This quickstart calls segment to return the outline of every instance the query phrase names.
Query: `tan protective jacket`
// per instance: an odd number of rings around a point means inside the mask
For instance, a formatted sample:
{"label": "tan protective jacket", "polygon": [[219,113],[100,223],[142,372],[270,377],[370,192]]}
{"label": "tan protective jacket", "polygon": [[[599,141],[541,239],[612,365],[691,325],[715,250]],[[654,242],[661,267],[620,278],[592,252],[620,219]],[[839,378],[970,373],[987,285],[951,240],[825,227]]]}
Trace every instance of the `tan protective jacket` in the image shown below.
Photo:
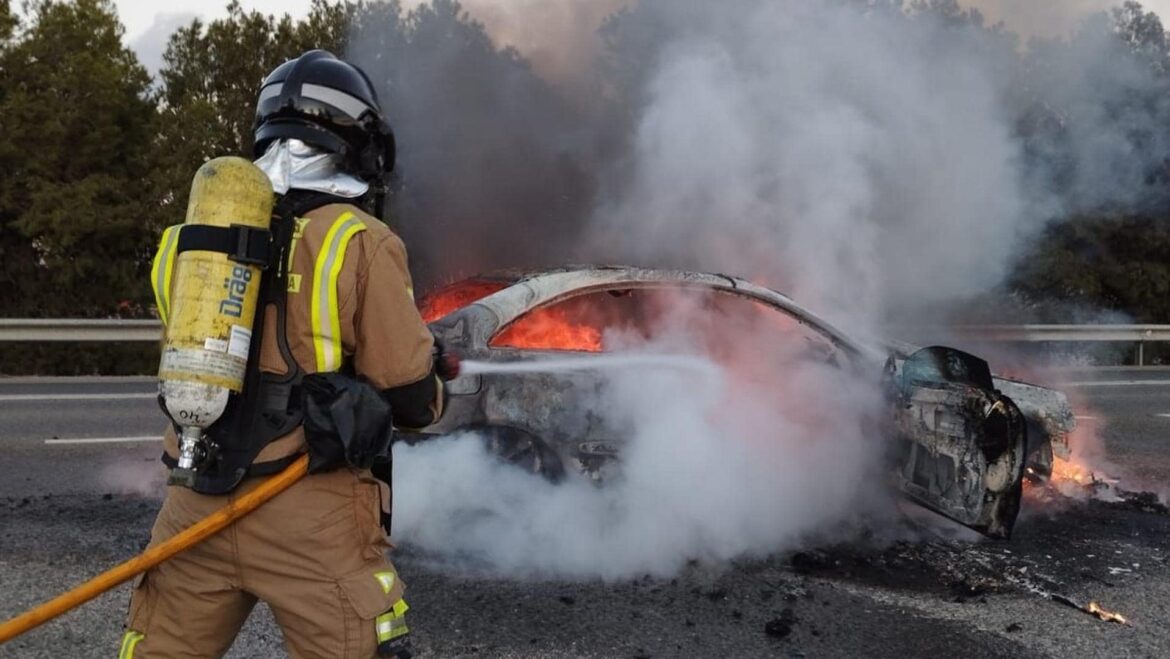
{"label": "tan protective jacket", "polygon": [[[315,209],[298,219],[290,250],[287,307],[287,340],[294,358],[306,374],[339,370],[344,363],[352,363],[357,375],[365,378],[379,390],[395,389],[433,376],[433,337],[416,309],[404,243],[385,224],[351,204],[331,204]],[[261,346],[260,369],[268,373],[285,373],[285,365],[278,349],[276,311],[268,306]],[[255,459],[256,464],[277,460],[307,449],[301,428],[268,444]],[[429,416],[433,423],[442,415],[442,384],[436,378],[435,397],[430,403]],[[178,456],[178,443],[173,428],[167,428],[163,447],[172,458]]]}

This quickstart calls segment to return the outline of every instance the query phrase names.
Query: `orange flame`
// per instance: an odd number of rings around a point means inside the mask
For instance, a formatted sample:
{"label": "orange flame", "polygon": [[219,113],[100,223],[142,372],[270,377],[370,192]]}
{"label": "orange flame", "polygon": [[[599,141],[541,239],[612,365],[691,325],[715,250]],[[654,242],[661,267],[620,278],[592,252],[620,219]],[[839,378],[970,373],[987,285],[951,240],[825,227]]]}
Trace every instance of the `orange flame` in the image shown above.
{"label": "orange flame", "polygon": [[[586,309],[573,308],[572,320],[568,309],[555,306],[548,308],[538,309],[521,317],[506,328],[490,342],[492,346],[534,350],[564,350],[594,352],[601,352],[603,348],[601,329],[578,318]],[[506,282],[478,279],[470,279],[455,283],[428,294],[419,303],[420,312],[425,322],[430,323],[507,287]]]}
{"label": "orange flame", "polygon": [[1103,621],[1109,622],[1113,622],[1124,625],[1129,625],[1128,621],[1121,613],[1112,612],[1102,608],[1096,601],[1091,601],[1083,608],[1086,612],[1096,616]]}
{"label": "orange flame", "polygon": [[495,281],[468,279],[445,287],[424,296],[419,304],[420,312],[426,323],[434,322],[463,307],[473,303],[506,287],[506,283]]}
{"label": "orange flame", "polygon": [[564,310],[555,307],[536,310],[513,323],[491,341],[491,346],[538,350],[562,350],[592,352],[601,352],[603,348],[601,331],[597,327],[570,322]]}
{"label": "orange flame", "polygon": [[1089,486],[1099,481],[1095,475],[1087,466],[1071,461],[1058,458],[1054,458],[1051,478],[1054,483],[1069,482],[1084,486]]}

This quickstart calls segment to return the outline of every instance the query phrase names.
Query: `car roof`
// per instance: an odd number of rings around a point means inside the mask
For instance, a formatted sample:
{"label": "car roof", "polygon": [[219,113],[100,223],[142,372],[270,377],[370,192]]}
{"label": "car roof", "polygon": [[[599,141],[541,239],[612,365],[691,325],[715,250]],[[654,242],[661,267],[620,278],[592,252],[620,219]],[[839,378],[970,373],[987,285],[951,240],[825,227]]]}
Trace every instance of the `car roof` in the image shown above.
{"label": "car roof", "polygon": [[[567,265],[544,269],[504,269],[466,278],[443,287],[435,292],[473,282],[492,282],[502,284],[503,290],[489,295],[467,306],[490,307],[504,324],[527,309],[544,304],[571,290],[637,284],[653,286],[657,284],[688,286],[701,286],[732,291],[767,301],[826,333],[856,352],[869,352],[846,334],[781,292],[735,276],[668,269],[658,269],[624,265]],[[518,285],[530,290],[522,296],[510,293]]]}

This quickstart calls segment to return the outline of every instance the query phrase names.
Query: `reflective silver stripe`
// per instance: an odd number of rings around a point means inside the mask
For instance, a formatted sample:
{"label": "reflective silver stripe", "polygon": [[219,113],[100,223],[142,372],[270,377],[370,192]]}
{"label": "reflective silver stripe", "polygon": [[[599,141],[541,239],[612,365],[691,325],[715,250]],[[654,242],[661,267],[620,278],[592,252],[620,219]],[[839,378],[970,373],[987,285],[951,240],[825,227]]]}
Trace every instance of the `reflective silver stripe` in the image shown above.
{"label": "reflective silver stripe", "polygon": [[393,610],[376,617],[375,621],[376,629],[376,633],[379,644],[384,643],[405,635],[409,633],[409,629],[404,618],[404,612],[398,612]]}
{"label": "reflective silver stripe", "polygon": [[[376,110],[364,101],[347,93],[326,86],[304,83],[301,88],[301,96],[323,102],[337,108],[352,118],[358,119],[367,112],[376,112]],[[280,95],[283,89],[283,83],[275,83],[262,89],[258,98],[258,104]]]}
{"label": "reflective silver stripe", "polygon": [[352,118],[357,119],[367,112],[371,112],[375,110],[360,99],[344,92],[328,87],[307,83],[302,85],[301,92],[302,96],[323,102],[340,109]]}

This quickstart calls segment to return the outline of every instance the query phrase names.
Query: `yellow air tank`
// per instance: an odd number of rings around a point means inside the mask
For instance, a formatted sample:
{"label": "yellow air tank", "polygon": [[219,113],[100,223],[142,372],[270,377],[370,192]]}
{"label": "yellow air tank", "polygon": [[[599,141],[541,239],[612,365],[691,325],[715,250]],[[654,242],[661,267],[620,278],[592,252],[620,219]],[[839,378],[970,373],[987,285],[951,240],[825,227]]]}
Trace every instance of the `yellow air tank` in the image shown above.
{"label": "yellow air tank", "polygon": [[[243,389],[262,274],[259,266],[232,261],[226,253],[194,250],[179,253],[172,280],[170,310],[159,371],[159,394],[169,415],[181,427],[178,464],[170,483],[192,486],[197,468],[208,452],[204,431],[223,415],[233,392],[239,394]],[[227,227],[241,225],[263,230],[269,228],[274,200],[273,188],[267,176],[251,162],[237,157],[222,157],[207,162],[197,172],[193,181],[185,223]]]}

